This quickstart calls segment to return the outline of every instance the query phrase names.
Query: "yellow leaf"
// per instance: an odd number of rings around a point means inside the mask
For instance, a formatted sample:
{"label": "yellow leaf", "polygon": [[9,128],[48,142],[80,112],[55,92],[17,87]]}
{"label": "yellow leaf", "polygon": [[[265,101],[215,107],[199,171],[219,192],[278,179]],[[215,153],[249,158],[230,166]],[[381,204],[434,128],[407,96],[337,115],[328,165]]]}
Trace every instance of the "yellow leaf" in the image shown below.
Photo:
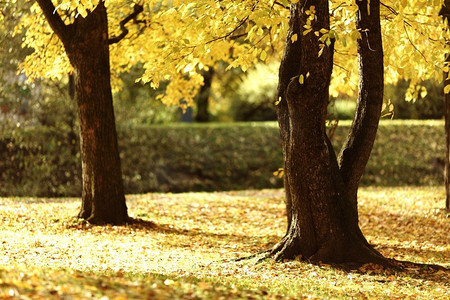
{"label": "yellow leaf", "polygon": [[273,172],[273,175],[279,178],[282,178],[284,175],[284,168],[279,168],[277,171]]}
{"label": "yellow leaf", "polygon": [[425,98],[427,95],[427,91],[425,87],[422,87],[421,90],[420,94],[421,98]]}
{"label": "yellow leaf", "polygon": [[448,85],[446,85],[444,89],[444,93],[447,94],[450,92],[450,84]]}
{"label": "yellow leaf", "polygon": [[260,55],[260,59],[263,61],[265,61],[267,57],[267,55],[266,51],[262,50],[261,54]]}
{"label": "yellow leaf", "polygon": [[291,42],[293,43],[297,41],[298,39],[298,35],[297,34],[293,34],[291,37]]}
{"label": "yellow leaf", "polygon": [[303,74],[299,76],[299,82],[301,85],[304,84],[304,75]]}
{"label": "yellow leaf", "polygon": [[278,99],[274,104],[277,105],[281,102],[282,98],[280,96]]}

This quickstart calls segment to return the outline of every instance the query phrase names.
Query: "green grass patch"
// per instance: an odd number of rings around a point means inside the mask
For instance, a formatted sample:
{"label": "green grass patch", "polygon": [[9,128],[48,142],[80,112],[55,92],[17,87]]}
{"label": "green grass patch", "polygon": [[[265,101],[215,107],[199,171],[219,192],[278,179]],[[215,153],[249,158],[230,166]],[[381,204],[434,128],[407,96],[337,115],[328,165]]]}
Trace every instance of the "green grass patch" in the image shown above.
{"label": "green grass patch", "polygon": [[[288,298],[378,298],[403,298],[444,299],[450,292],[450,273],[446,271],[434,271],[419,267],[399,272],[390,272],[367,265],[358,270],[346,271],[325,265],[316,266],[303,261],[289,261],[278,263],[268,260],[261,263],[251,260],[236,262],[235,258],[246,256],[269,248],[282,238],[286,224],[282,190],[249,190],[229,192],[131,195],[127,197],[130,214],[145,221],[135,225],[95,227],[73,218],[80,206],[80,200],[71,198],[0,198],[0,298],[41,298],[132,299],[216,299],[239,298],[245,299]],[[360,225],[369,242],[387,257],[419,263],[437,264],[450,268],[450,225],[447,213],[440,209],[444,204],[444,189],[435,187],[393,188],[361,188],[360,193]]]}

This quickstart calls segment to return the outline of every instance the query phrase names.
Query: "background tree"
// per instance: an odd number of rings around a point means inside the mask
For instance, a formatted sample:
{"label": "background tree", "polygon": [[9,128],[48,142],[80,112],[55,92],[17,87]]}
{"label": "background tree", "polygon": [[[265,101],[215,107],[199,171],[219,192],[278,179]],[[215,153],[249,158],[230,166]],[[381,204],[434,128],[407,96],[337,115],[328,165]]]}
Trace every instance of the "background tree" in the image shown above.
{"label": "background tree", "polygon": [[210,121],[210,118],[208,110],[209,104],[209,97],[210,99],[212,81],[214,77],[214,70],[215,69],[211,68],[202,72],[202,75],[204,82],[198,93],[196,97],[196,107],[197,109],[195,117],[195,122],[206,122]]}
{"label": "background tree", "polygon": [[21,34],[14,35],[13,32],[21,17],[30,7],[29,3],[19,3],[7,1],[0,1],[0,58],[2,62],[0,70],[0,112],[1,126],[14,127],[10,125],[20,123],[22,127],[30,115],[33,100],[35,100],[37,92],[32,93],[30,89],[31,85],[26,83],[23,76],[16,76],[18,64],[31,52],[30,49],[21,48],[20,45],[24,36]]}

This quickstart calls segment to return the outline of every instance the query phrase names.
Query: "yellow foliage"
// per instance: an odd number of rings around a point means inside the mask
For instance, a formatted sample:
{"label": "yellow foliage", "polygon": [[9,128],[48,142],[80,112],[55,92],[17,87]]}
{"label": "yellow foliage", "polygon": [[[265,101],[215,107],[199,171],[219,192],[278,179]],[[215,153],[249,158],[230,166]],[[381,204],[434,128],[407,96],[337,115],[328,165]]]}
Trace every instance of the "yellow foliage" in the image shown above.
{"label": "yellow foliage", "polygon": [[[186,0],[141,1],[145,11],[138,16],[139,23],[130,22],[127,26],[129,33],[120,43],[111,45],[112,84],[119,87],[118,75],[129,70],[132,65],[143,64],[142,76],[138,80],[157,88],[162,81],[172,81],[162,99],[166,104],[190,103],[201,81],[200,70],[225,62],[231,68],[240,68],[245,71],[259,61],[267,63],[279,60],[286,38],[289,11],[284,6],[289,5],[288,1],[256,0],[232,1],[199,0],[194,2]],[[438,14],[442,1],[431,0],[398,1],[386,0],[381,6],[386,83],[394,83],[400,78],[410,79],[415,83],[432,78],[442,82],[443,61],[448,50],[444,43],[450,32]],[[335,51],[333,77],[330,92],[334,96],[344,93],[351,96],[356,92],[358,79],[356,41],[363,33],[369,36],[370,32],[358,32],[354,23],[358,8],[353,0],[330,1],[331,30],[322,29],[314,32],[324,44],[318,50],[318,55],[330,44],[331,39],[335,39]],[[60,42],[45,22],[39,7],[34,4],[29,15],[23,18],[22,25],[18,30],[27,30],[24,45],[36,50],[26,59],[22,66],[28,77],[48,77],[57,79],[72,70]],[[58,12],[68,25],[76,17],[83,17],[98,4],[98,0],[53,0]],[[115,0],[107,0],[110,37],[121,34],[120,22],[133,11],[132,3]],[[307,11],[309,17],[302,34],[308,33],[315,16],[315,9],[312,5]],[[296,32],[290,38],[293,43],[299,38]]]}

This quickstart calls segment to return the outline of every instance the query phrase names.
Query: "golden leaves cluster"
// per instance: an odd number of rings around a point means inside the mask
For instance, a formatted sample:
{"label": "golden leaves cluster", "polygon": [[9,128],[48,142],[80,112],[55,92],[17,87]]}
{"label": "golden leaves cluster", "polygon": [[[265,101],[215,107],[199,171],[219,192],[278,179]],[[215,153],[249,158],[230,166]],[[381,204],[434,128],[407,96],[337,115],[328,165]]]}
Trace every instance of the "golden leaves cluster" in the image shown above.
{"label": "golden leaves cluster", "polygon": [[[144,12],[137,17],[139,21],[127,26],[129,32],[126,38],[110,47],[111,57],[112,83],[115,88],[121,87],[118,78],[121,72],[127,72],[134,64],[143,66],[142,76],[138,80],[157,88],[161,82],[169,81],[166,94],[160,98],[166,104],[190,103],[203,82],[201,71],[215,66],[219,63],[224,63],[230,68],[241,68],[245,71],[259,61],[267,62],[281,52],[286,29],[286,10],[276,6],[270,1],[213,1],[209,0],[195,1],[176,0],[176,1],[143,1]],[[35,49],[34,53],[29,56],[22,66],[28,77],[47,77],[58,79],[72,70],[62,45],[46,23],[38,6],[34,5],[30,15],[24,18],[20,30],[27,30],[24,45]],[[54,1],[56,12],[63,16],[66,23],[70,23],[76,17],[84,17],[87,11],[94,7],[99,1],[77,0],[69,1]],[[108,0],[107,3],[110,36],[117,36],[120,32],[119,22],[132,12],[133,4],[115,0]]]}
{"label": "golden leaves cluster", "polygon": [[[419,85],[422,81],[430,79],[439,82],[443,81],[444,61],[449,51],[447,43],[449,39],[449,31],[439,14],[442,4],[441,0],[411,0],[397,1],[382,1],[380,8],[383,42],[385,73],[385,82],[395,84],[400,78],[410,80],[411,86],[406,96],[407,100],[413,100],[427,92]],[[362,33],[370,36],[370,32],[360,32],[355,29],[354,22],[358,9],[354,2],[345,0],[331,3],[332,22],[330,31],[336,40],[334,61],[335,65],[331,90],[332,94],[336,96],[340,93],[353,94],[357,88],[358,79],[356,42]],[[341,87],[347,88],[344,92]]]}
{"label": "golden leaves cluster", "polygon": [[[185,0],[140,1],[145,11],[138,16],[139,22],[131,22],[127,27],[130,33],[119,43],[111,46],[111,63],[113,87],[120,88],[119,75],[136,65],[142,66],[142,76],[136,80],[157,88],[161,82],[170,82],[161,100],[167,104],[191,103],[203,81],[200,71],[222,64],[245,71],[257,63],[279,60],[286,38],[289,2],[294,3],[299,1],[246,0],[242,1]],[[443,0],[420,0],[398,1],[388,0],[383,2],[381,7],[386,83],[394,83],[400,78],[410,79],[414,89],[422,81],[430,78],[442,81],[443,62],[448,50],[447,42],[450,30],[438,14]],[[351,96],[356,91],[358,79],[356,43],[363,33],[370,36],[370,32],[359,32],[354,24],[358,8],[353,0],[330,1],[331,29],[314,32],[323,42],[322,49],[317,50],[319,54],[331,39],[335,39],[335,49],[333,78],[330,90],[333,97],[343,93]],[[34,5],[29,16],[24,17],[20,30],[27,30],[24,45],[35,50],[25,61],[22,66],[28,77],[47,77],[58,79],[72,70],[62,45],[46,23],[37,5]],[[83,17],[97,4],[99,0],[54,0],[54,4],[66,23],[73,22],[74,17]],[[119,23],[133,11],[133,2],[107,0],[107,4],[110,36],[116,36],[121,33]],[[299,36],[292,36],[292,43]]]}

